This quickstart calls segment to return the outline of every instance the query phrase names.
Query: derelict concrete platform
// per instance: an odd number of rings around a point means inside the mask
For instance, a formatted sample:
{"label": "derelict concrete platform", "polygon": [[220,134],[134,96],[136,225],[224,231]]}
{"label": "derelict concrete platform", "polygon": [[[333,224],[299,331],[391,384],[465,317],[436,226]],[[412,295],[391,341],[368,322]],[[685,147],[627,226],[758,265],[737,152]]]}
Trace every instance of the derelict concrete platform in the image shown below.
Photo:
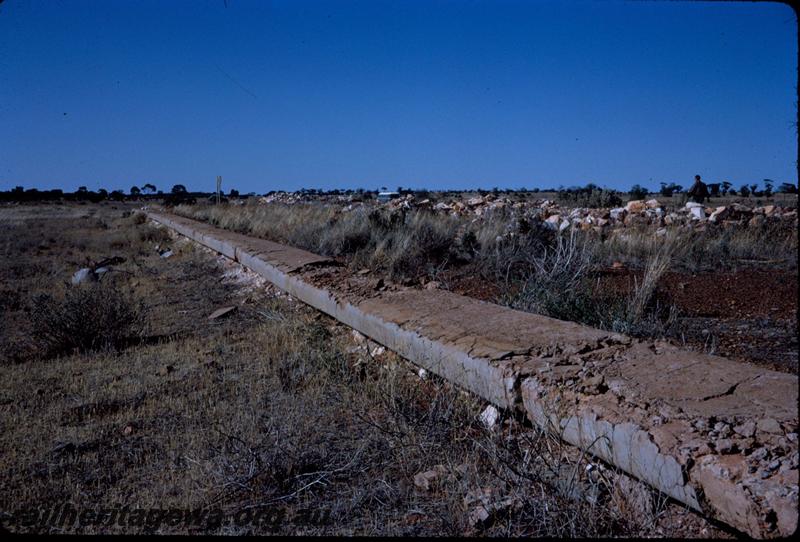
{"label": "derelict concrete platform", "polygon": [[417,364],[502,407],[523,410],[532,421],[706,515],[757,538],[787,536],[796,530],[798,514],[798,377],[723,358],[683,350],[663,342],[644,341],[472,299],[446,291],[404,288],[349,298],[334,290],[314,286],[308,271],[334,262],[306,251],[216,228],[207,224],[177,216],[148,212],[152,219],[250,268],[289,294],[348,325]]}

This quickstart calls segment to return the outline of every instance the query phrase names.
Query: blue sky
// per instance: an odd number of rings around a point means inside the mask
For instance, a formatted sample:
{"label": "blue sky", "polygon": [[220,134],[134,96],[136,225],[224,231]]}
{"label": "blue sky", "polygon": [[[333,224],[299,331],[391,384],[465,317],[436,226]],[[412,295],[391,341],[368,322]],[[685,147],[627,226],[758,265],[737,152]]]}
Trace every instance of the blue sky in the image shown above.
{"label": "blue sky", "polygon": [[224,175],[224,188],[262,193],[274,189],[375,187],[464,188],[572,186],[591,182],[624,190],[637,183],[656,188],[661,180],[689,185],[696,172],[709,182],[797,181],[797,19],[791,7],[778,3],[723,2],[345,1],[184,1],[110,0],[30,1],[8,0],[0,4],[0,187],[124,189],[150,182],[167,191],[176,182],[195,190],[214,190],[216,175]]}

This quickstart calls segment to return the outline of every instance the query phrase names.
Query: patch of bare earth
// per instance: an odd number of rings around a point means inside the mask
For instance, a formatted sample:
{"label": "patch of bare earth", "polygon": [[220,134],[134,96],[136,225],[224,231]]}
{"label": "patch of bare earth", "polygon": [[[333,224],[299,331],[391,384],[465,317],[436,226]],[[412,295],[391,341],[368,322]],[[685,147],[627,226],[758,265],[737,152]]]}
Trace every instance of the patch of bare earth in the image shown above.
{"label": "patch of bare earth", "polygon": [[[667,272],[659,283],[656,293],[659,302],[665,305],[674,305],[678,311],[677,325],[670,335],[673,341],[695,349],[759,365],[783,372],[798,373],[797,313],[798,285],[796,269],[779,269],[740,268],[742,269],[703,273]],[[599,276],[602,286],[606,290],[621,293],[629,292],[640,279],[642,274],[621,270]]]}

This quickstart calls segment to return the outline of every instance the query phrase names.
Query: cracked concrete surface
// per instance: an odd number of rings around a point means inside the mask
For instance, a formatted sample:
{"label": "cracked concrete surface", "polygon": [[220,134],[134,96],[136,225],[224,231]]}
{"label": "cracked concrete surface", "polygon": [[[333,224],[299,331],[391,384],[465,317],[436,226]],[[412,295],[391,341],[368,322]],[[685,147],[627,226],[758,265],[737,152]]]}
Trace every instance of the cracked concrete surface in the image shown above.
{"label": "cracked concrete surface", "polygon": [[664,342],[642,341],[572,323],[518,311],[440,290],[418,290],[394,287],[377,292],[364,277],[319,287],[326,266],[336,265],[330,259],[268,241],[244,236],[180,217],[149,212],[151,218],[251,268],[291,295],[330,315],[416,363],[502,407],[523,410],[532,421],[627,472],[698,511],[758,538],[790,535],[798,527],[798,376],[770,371],[740,362],[683,350]]}

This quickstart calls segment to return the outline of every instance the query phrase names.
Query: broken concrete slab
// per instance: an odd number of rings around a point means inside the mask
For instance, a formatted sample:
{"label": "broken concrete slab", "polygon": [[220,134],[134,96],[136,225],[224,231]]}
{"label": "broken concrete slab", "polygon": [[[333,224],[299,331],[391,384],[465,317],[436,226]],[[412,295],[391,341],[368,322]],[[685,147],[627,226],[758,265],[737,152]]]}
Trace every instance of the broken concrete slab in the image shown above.
{"label": "broken concrete slab", "polygon": [[[797,376],[774,372],[723,358],[684,351],[667,343],[636,341],[628,337],[502,307],[439,290],[416,290],[398,287],[357,297],[310,284],[313,267],[333,264],[329,259],[266,241],[254,239],[183,218],[151,213],[150,217],[243,264],[294,297],[331,316],[417,364],[482,397],[498,407],[523,410],[532,421],[694,509],[756,537],[786,536],[797,527],[798,479],[797,453],[798,397]],[[743,435],[733,429],[753,420],[756,431]]]}
{"label": "broken concrete slab", "polygon": [[211,314],[208,317],[209,320],[215,320],[226,316],[237,310],[237,306],[230,306],[226,307],[223,307],[216,310]]}

